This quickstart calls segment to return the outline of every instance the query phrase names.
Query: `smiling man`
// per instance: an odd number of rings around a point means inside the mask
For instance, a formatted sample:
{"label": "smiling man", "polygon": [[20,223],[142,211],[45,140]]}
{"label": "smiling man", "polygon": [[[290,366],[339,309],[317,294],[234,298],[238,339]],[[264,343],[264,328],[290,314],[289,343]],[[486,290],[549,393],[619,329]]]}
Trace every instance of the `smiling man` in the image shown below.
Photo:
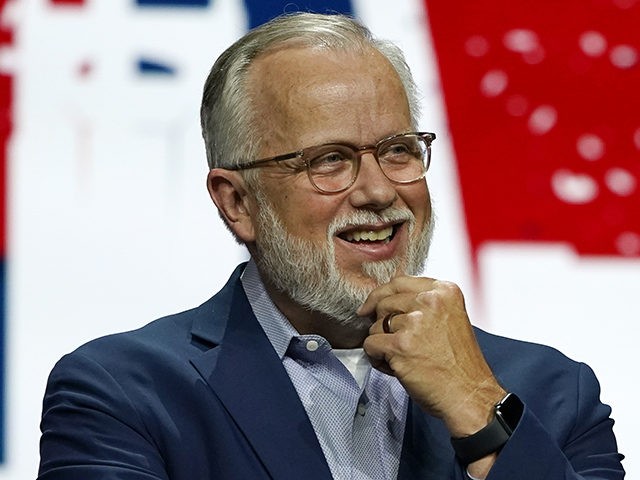
{"label": "smiling man", "polygon": [[459,288],[447,282],[421,276],[434,222],[426,179],[435,134],[419,130],[415,86],[400,51],[391,44],[373,39],[365,28],[345,16],[298,14],[279,18],[247,34],[220,56],[206,81],[202,106],[202,123],[209,164],[208,189],[220,215],[236,239],[248,248],[252,260],[238,267],[224,288],[200,307],[156,321],[139,330],[95,340],[62,359],[51,374],[43,409],[40,479],[372,479],[585,479],[615,479],[624,477],[607,407],[599,401],[599,385],[592,371],[550,348],[494,336],[471,326]]}
{"label": "smiling man", "polygon": [[[248,248],[257,264],[269,295],[299,333],[320,333],[336,348],[360,347],[370,327],[370,319],[357,316],[356,311],[373,289],[400,274],[418,274],[422,270],[430,237],[431,213],[428,191],[423,180],[432,135],[397,135],[415,130],[411,117],[407,95],[397,72],[381,53],[369,46],[328,54],[325,49],[290,42],[265,53],[254,61],[247,74],[246,82],[255,136],[262,139],[257,155],[266,160],[229,166],[223,163],[209,173],[209,188],[213,199],[233,232]],[[235,170],[264,167],[247,182]],[[291,151],[294,158],[270,161],[272,157]],[[348,146],[373,146],[368,150],[353,151]],[[300,148],[312,146],[299,155]],[[376,151],[381,152],[376,163]]]}

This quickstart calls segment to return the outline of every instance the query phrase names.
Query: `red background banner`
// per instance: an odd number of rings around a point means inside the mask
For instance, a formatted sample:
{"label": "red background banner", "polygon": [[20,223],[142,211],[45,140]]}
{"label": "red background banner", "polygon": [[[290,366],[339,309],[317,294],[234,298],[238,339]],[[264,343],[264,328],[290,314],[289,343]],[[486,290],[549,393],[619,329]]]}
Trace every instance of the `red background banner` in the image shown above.
{"label": "red background banner", "polygon": [[569,242],[580,255],[640,256],[640,27],[640,3],[633,0],[575,0],[535,2],[524,16],[522,3],[506,1],[474,1],[427,2],[463,197],[466,221],[474,256],[485,243],[491,241],[530,241]]}

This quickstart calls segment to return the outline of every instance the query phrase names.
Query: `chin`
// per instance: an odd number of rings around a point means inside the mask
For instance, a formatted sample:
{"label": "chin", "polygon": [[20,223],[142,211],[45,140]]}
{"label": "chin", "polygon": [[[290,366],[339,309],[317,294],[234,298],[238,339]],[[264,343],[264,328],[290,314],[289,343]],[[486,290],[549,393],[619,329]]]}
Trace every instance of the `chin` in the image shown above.
{"label": "chin", "polygon": [[366,262],[361,265],[361,270],[368,284],[372,285],[372,289],[384,284],[389,283],[395,276],[406,274],[406,261],[402,258],[395,257],[387,260],[372,262]]}

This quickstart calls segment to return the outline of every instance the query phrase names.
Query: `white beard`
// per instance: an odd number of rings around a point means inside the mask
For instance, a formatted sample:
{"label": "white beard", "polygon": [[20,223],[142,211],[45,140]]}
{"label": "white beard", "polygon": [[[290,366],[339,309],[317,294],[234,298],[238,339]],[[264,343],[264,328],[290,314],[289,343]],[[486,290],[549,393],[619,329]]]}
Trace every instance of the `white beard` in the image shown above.
{"label": "white beard", "polygon": [[[260,207],[256,221],[257,237],[256,243],[257,255],[255,260],[262,274],[267,276],[272,285],[300,305],[312,311],[321,313],[341,324],[360,329],[367,329],[371,322],[366,318],[359,317],[354,313],[366,300],[372,289],[370,285],[360,285],[350,280],[347,275],[339,271],[336,262],[334,248],[334,237],[336,232],[350,225],[408,221],[410,239],[415,231],[415,217],[411,210],[391,207],[380,212],[359,211],[344,217],[334,219],[328,227],[326,244],[320,247],[311,242],[291,235],[284,226],[269,202],[260,192],[256,196]],[[381,261],[362,263],[362,273],[375,281],[376,286],[389,282],[393,277],[401,274],[418,275],[423,271],[430,244],[434,219],[432,214],[429,224],[418,237],[410,241],[406,255]]]}

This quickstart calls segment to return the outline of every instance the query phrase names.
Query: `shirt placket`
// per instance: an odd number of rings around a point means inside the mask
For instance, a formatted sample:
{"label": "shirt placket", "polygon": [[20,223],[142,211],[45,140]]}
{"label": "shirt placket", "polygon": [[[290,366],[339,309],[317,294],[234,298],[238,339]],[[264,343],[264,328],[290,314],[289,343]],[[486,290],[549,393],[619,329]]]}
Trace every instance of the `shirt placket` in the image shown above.
{"label": "shirt placket", "polygon": [[307,412],[315,431],[319,433],[318,438],[333,475],[334,479],[347,479],[384,478],[366,474],[375,460],[376,451],[365,447],[373,445],[371,441],[361,444],[363,431],[375,437],[374,426],[368,418],[370,403],[347,368],[335,357],[328,342],[321,337],[312,334],[292,338],[287,354],[291,361],[285,361],[285,366],[291,374],[304,378],[297,389],[300,396],[310,407]]}

